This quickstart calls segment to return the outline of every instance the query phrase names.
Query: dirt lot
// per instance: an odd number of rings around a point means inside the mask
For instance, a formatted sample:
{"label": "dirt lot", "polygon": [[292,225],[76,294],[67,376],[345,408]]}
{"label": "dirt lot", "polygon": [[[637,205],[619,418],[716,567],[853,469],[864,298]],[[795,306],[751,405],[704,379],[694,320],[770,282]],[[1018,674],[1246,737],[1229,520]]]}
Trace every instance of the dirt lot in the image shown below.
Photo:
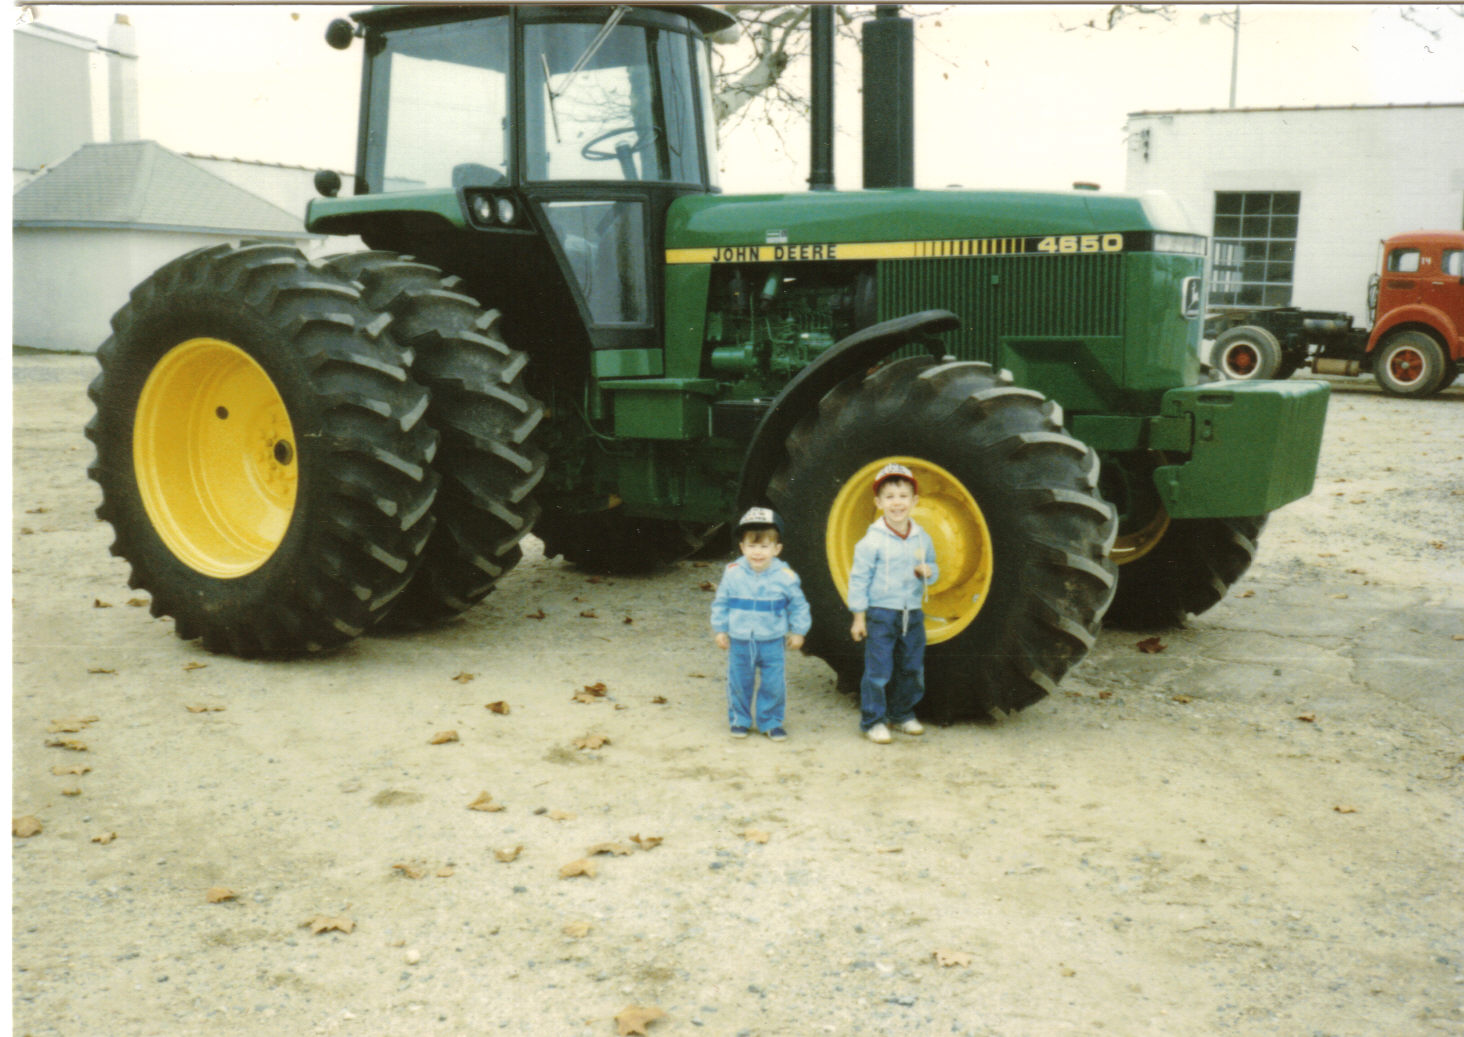
{"label": "dirt lot", "polygon": [[[87,477],[90,358],[27,355],[14,362],[12,815],[39,818],[42,833],[13,840],[13,1009],[16,1034],[613,1034],[627,1005],[659,1007],[648,1034],[1456,1034],[1464,1023],[1464,385],[1423,403],[1384,398],[1371,382],[1337,380],[1316,493],[1272,518],[1257,563],[1228,600],[1145,655],[1134,633],[1109,632],[1053,698],[997,724],[953,726],[878,748],[857,736],[857,712],[816,659],[792,659],[788,743],[727,739],[719,654],[706,626],[715,566],[686,563],[653,578],[595,580],[541,556],[537,546],[488,601],[445,630],[395,638],[367,637],[326,658],[273,664],[210,656],[134,603]],[[593,877],[560,872],[609,842]],[[600,681],[608,694],[580,703],[571,696]],[[350,933],[301,923],[349,918]],[[598,749],[575,747],[587,733],[609,737]],[[468,809],[484,791],[502,811]]]}

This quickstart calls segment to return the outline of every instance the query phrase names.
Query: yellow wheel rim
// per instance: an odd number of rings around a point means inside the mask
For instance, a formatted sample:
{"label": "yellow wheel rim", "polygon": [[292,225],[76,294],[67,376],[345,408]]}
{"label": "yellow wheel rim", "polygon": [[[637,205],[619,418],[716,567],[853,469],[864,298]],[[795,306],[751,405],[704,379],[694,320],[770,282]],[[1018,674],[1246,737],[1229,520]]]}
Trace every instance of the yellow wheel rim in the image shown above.
{"label": "yellow wheel rim", "polygon": [[1110,558],[1117,566],[1136,561],[1149,553],[1162,540],[1170,525],[1170,516],[1163,506],[1159,505],[1156,511],[1142,528],[1118,535],[1110,552]]}
{"label": "yellow wheel rim", "polygon": [[238,578],[256,570],[272,556],[286,534],[295,505],[298,476],[296,441],[285,404],[268,373],[242,349],[215,338],[194,338],[172,348],[150,373],[139,398],[133,434],[133,459],[142,502],[156,532],[176,557],[199,573],[216,578]]}
{"label": "yellow wheel rim", "polygon": [[889,456],[870,462],[853,475],[838,492],[829,515],[826,533],[828,564],[836,586],[846,602],[855,546],[878,514],[873,502],[872,484],[875,475],[885,464],[900,463],[910,468],[918,480],[919,492],[914,517],[933,539],[940,573],[938,581],[930,588],[923,606],[928,643],[936,643],[955,637],[972,622],[986,602],[992,580],[993,553],[989,529],[980,507],[959,480],[942,467],[915,457]]}

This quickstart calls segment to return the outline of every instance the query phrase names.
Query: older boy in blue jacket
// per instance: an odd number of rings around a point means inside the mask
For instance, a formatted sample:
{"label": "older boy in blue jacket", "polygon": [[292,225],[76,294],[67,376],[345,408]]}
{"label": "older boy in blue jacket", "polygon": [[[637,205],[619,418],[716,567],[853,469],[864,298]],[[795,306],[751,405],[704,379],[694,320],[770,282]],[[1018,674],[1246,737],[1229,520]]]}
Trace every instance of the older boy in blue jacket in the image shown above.
{"label": "older boy in blue jacket", "polygon": [[[742,558],[727,566],[710,610],[716,645],[729,652],[727,687],[730,731],[733,738],[745,738],[753,724],[775,742],[787,738],[784,727],[786,698],[783,648],[800,649],[811,624],[811,614],[796,573],[777,557],[781,552],[782,522],[770,508],[752,508],[741,517],[736,528]],[[755,672],[761,673],[761,686],[754,692]]]}
{"label": "older boy in blue jacket", "polygon": [[852,639],[866,642],[864,675],[861,684],[861,729],[871,741],[886,745],[891,739],[889,725],[907,734],[920,735],[924,729],[913,713],[924,693],[923,670],[925,631],[922,607],[926,587],[937,581],[939,572],[932,538],[911,518],[918,499],[918,482],[908,466],[888,463],[876,476],[873,486],[879,516],[856,546],[849,584],[848,605],[853,614]]}

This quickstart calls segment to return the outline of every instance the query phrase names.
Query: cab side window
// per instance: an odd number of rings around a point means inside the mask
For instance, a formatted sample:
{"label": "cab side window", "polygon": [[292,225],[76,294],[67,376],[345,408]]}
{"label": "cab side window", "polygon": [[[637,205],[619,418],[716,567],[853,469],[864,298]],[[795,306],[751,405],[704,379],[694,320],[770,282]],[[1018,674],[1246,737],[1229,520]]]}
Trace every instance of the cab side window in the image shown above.
{"label": "cab side window", "polygon": [[1394,273],[1418,273],[1420,266],[1420,250],[1411,248],[1398,248],[1389,253],[1387,264],[1387,271]]}
{"label": "cab side window", "polygon": [[1446,276],[1459,277],[1464,277],[1464,250],[1444,250],[1443,255],[1443,272]]}

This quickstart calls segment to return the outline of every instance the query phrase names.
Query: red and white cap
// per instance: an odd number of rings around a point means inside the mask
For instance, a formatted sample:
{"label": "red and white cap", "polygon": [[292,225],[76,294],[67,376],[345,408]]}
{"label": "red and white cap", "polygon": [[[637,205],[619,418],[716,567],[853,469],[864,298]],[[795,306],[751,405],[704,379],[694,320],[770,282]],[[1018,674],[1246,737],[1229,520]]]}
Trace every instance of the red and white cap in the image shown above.
{"label": "red and white cap", "polygon": [[898,463],[890,463],[881,468],[874,479],[873,492],[877,494],[883,482],[892,478],[901,478],[910,482],[914,488],[915,492],[918,493],[918,482],[910,468]]}

